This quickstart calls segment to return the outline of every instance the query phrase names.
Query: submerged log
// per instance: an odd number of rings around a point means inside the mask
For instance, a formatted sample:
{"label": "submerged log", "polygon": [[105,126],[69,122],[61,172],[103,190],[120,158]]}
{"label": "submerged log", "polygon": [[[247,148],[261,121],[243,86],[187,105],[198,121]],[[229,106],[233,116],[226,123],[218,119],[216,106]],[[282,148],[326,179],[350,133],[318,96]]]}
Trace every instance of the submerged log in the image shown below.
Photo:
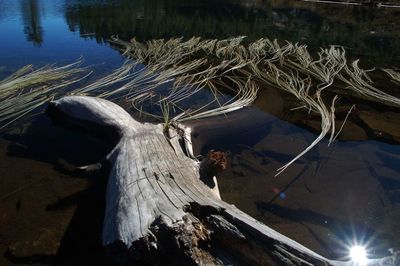
{"label": "submerged log", "polygon": [[201,264],[226,265],[353,265],[349,262],[334,261],[323,257],[261,223],[219,198],[218,186],[215,177],[200,176],[200,164],[192,155],[190,129],[180,125],[167,129],[160,125],[136,122],[129,114],[116,104],[101,99],[82,96],[69,96],[49,104],[48,113],[54,117],[60,118],[65,122],[86,128],[96,128],[95,132],[104,134],[117,144],[102,164],[108,163],[110,170],[106,195],[106,206],[103,229],[103,243],[109,252],[114,264],[124,265],[139,264],[159,265],[174,264],[197,265]]}

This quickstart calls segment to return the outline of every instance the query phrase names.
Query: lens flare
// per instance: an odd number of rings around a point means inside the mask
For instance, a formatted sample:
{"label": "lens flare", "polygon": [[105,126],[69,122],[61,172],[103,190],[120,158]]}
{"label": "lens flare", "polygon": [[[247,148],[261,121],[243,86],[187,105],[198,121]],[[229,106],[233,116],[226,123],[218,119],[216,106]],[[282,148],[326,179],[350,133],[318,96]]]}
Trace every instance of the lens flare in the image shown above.
{"label": "lens flare", "polygon": [[368,260],[367,256],[367,252],[365,248],[365,247],[358,245],[354,245],[356,246],[352,246],[349,251],[349,255],[352,261],[358,265],[366,265]]}

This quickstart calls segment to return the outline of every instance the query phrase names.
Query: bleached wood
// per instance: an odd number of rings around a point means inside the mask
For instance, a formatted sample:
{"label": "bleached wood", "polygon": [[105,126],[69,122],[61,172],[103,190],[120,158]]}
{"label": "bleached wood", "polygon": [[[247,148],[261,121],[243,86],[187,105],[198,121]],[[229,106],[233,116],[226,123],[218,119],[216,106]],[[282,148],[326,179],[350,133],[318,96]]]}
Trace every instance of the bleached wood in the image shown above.
{"label": "bleached wood", "polygon": [[[170,127],[167,135],[162,125],[140,123],[136,121],[118,105],[102,99],[82,96],[70,96],[51,103],[50,112],[58,112],[69,121],[83,127],[90,125],[110,129],[118,135],[118,143],[106,158],[111,166],[107,187],[105,214],[103,232],[103,245],[109,246],[122,241],[136,259],[140,261],[153,262],[154,258],[145,254],[155,254],[169,248],[175,247],[193,264],[238,264],[273,265],[277,264],[290,265],[352,265],[351,262],[333,261],[325,258],[259,222],[235,207],[221,200],[218,194],[200,181],[198,160],[194,160],[190,136],[190,129],[183,126]],[[146,246],[144,254],[134,251]]]}

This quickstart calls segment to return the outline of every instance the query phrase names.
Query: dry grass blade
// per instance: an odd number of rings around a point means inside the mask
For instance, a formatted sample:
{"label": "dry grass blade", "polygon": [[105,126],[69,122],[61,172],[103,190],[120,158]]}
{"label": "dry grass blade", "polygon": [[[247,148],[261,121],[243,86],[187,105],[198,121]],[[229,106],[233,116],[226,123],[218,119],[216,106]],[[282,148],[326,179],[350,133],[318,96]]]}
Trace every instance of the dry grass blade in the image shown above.
{"label": "dry grass blade", "polygon": [[393,82],[399,85],[400,85],[400,72],[398,72],[392,69],[381,69],[385,72],[392,78]]}
{"label": "dry grass blade", "polygon": [[[168,112],[168,119],[175,121],[185,121],[193,119],[199,119],[232,111],[250,104],[254,100],[259,89],[267,84],[272,85],[289,93],[298,99],[300,105],[321,116],[321,133],[307,148],[287,164],[278,170],[278,174],[322,140],[330,131],[329,144],[337,137],[335,125],[335,103],[338,98],[335,94],[347,94],[355,92],[362,97],[396,106],[400,103],[398,99],[381,91],[371,85],[371,81],[366,71],[359,68],[356,60],[351,66],[347,65],[345,50],[341,47],[332,46],[327,49],[321,49],[316,60],[312,58],[305,45],[294,44],[287,42],[283,45],[279,44],[277,40],[261,39],[247,45],[242,44],[244,37],[240,37],[222,40],[203,40],[199,38],[192,38],[186,41],[182,39],[160,40],[149,41],[144,44],[139,43],[134,39],[129,43],[116,39],[112,40],[116,45],[120,46],[127,56],[144,64],[148,70],[156,75],[157,83],[167,80],[173,84],[171,90],[162,97],[163,105],[168,104],[172,107],[167,110],[180,110],[174,117]],[[194,109],[179,105],[194,96],[205,88],[214,93],[214,98]],[[135,104],[154,98],[154,90],[159,86],[156,82],[151,86],[140,89],[134,94]],[[231,100],[221,103],[219,97],[227,90],[233,94]],[[395,81],[397,76],[395,72],[385,70]],[[335,84],[335,91],[329,92],[328,88]],[[347,86],[343,86],[343,81]]]}
{"label": "dry grass blade", "polygon": [[78,62],[59,67],[49,65],[35,70],[30,65],[22,68],[10,76],[0,81],[0,129],[7,127],[12,123],[37,109],[44,104],[57,95],[58,91],[82,79],[82,73],[88,70],[78,67],[83,61]]}
{"label": "dry grass blade", "polygon": [[400,99],[396,97],[386,93],[378,89],[372,85],[372,81],[367,72],[374,71],[372,70],[365,70],[361,69],[358,65],[358,59],[352,63],[351,68],[347,66],[344,68],[345,72],[338,75],[339,79],[346,83],[348,85],[347,88],[357,93],[361,96],[368,99],[388,105],[399,107],[400,105]]}
{"label": "dry grass blade", "polygon": [[[277,176],[283,172],[285,170],[298,159],[308,152],[310,150],[315,146],[328,134],[329,130],[331,130],[332,126],[332,119],[331,117],[332,115],[328,110],[322,100],[321,95],[319,90],[316,95],[317,99],[317,101],[311,101],[310,103],[313,108],[316,108],[321,115],[321,132],[317,138],[305,149],[289,162],[283,166],[278,169],[277,170],[277,174],[274,176]],[[332,109],[334,109],[333,107],[335,103],[336,99],[336,97],[335,97],[332,102]],[[332,129],[332,133],[333,131],[335,129]]]}
{"label": "dry grass blade", "polygon": [[[327,49],[321,49],[316,60],[311,56],[306,46],[288,42],[281,46],[277,40],[261,39],[249,44],[243,44],[244,36],[222,40],[206,40],[196,37],[186,40],[181,38],[153,40],[142,43],[134,39],[127,42],[114,37],[111,42],[121,50],[131,60],[109,74],[71,92],[75,94],[84,94],[114,100],[123,100],[132,102],[132,108],[146,114],[146,106],[155,106],[160,109],[155,113],[147,114],[161,120],[167,126],[173,123],[225,114],[251,104],[256,99],[258,91],[264,86],[271,85],[289,93],[295,97],[301,106],[311,112],[317,113],[321,118],[321,131],[314,141],[297,156],[278,170],[278,175],[316,145],[330,132],[329,145],[338,135],[335,126],[335,105],[338,98],[337,94],[344,94],[354,96],[354,92],[361,97],[393,106],[400,106],[400,99],[386,93],[373,86],[367,70],[360,69],[357,60],[348,66],[344,48],[332,46]],[[0,122],[4,125],[34,110],[50,98],[62,94],[56,94],[56,89],[80,80],[74,76],[82,71],[75,64],[57,68],[48,67],[33,71],[30,66],[21,69],[8,78],[0,82],[0,98],[3,104],[0,108]],[[399,82],[400,74],[392,69],[383,69],[395,82]]]}
{"label": "dry grass blade", "polygon": [[315,61],[313,61],[305,46],[298,46],[293,55],[294,59],[288,58],[285,64],[297,70],[301,71],[314,77],[321,82],[317,87],[322,90],[332,85],[336,77],[342,70],[346,65],[346,61],[345,52],[343,48],[339,49],[333,46],[328,49],[323,49],[318,53],[319,59]]}
{"label": "dry grass blade", "polygon": [[30,65],[23,67],[10,76],[0,81],[0,100],[15,94],[20,94],[23,89],[35,87],[39,85],[53,82],[57,81],[61,81],[71,77],[76,74],[80,73],[84,70],[77,67],[83,62],[78,60],[78,62],[60,67],[56,67],[49,65],[36,70]]}

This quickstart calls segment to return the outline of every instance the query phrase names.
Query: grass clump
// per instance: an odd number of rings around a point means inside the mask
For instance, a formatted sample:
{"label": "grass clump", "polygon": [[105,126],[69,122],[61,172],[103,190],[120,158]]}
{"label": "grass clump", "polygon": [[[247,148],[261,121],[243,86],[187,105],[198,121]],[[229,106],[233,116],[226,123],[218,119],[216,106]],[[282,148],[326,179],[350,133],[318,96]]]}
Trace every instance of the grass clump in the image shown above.
{"label": "grass clump", "polygon": [[59,67],[49,65],[35,70],[31,64],[23,67],[8,77],[0,81],[0,129],[3,129],[20,118],[30,114],[47,102],[52,99],[58,94],[60,90],[78,81],[82,78],[81,74],[86,70],[79,68],[81,61],[75,63],[66,65]]}
{"label": "grass clump", "polygon": [[[348,63],[343,47],[333,46],[320,50],[315,59],[308,51],[307,46],[288,42],[282,45],[276,40],[262,39],[249,43],[245,43],[245,38],[241,36],[224,40],[193,38],[184,41],[182,38],[153,40],[142,43],[134,39],[129,42],[115,38],[111,39],[112,44],[121,50],[128,59],[121,67],[102,77],[72,90],[59,90],[84,78],[83,72],[88,70],[78,67],[80,62],[60,67],[47,66],[33,71],[31,66],[25,67],[0,82],[0,129],[8,125],[23,116],[30,113],[49,100],[68,94],[96,96],[114,101],[122,101],[130,103],[129,109],[146,113],[168,126],[175,123],[225,114],[249,105],[256,99],[258,91],[267,86],[273,86],[294,96],[298,103],[298,108],[317,114],[321,117],[321,131],[315,140],[298,155],[278,170],[277,176],[329,134],[329,144],[335,139],[342,128],[343,124],[338,128],[335,123],[335,107],[341,95],[350,95],[387,105],[400,107],[400,99],[378,89],[374,84],[368,73],[375,70],[365,70],[359,67],[358,60]],[[383,69],[395,83],[400,83],[400,74],[393,69]]]}
{"label": "grass clump", "polygon": [[[296,160],[303,155],[330,133],[329,144],[335,139],[343,126],[337,127],[335,123],[335,106],[342,95],[350,95],[387,105],[400,107],[400,99],[376,88],[368,74],[371,70],[365,70],[359,67],[358,60],[348,63],[343,46],[333,46],[320,50],[315,60],[309,53],[306,45],[287,42],[283,45],[279,44],[277,40],[261,39],[254,42],[245,44],[244,37],[238,37],[222,40],[204,40],[200,38],[192,38],[186,41],[181,38],[166,40],[154,40],[143,43],[133,39],[128,42],[115,38],[112,41],[127,57],[145,65],[148,71],[155,73],[161,77],[170,77],[173,81],[173,89],[163,100],[176,107],[180,101],[194,95],[203,88],[208,87],[215,95],[214,102],[218,102],[218,95],[223,91],[230,91],[234,96],[231,102],[225,102],[206,111],[204,106],[195,110],[188,110],[182,107],[182,111],[174,118],[169,115],[170,119],[178,121],[196,119],[228,112],[250,104],[257,96],[257,91],[266,86],[273,86],[293,95],[297,100],[300,108],[319,114],[321,118],[321,131],[318,137],[296,157],[278,170],[277,176]],[[395,82],[399,82],[400,77],[399,73],[393,70],[383,69]],[[141,92],[135,100],[141,102],[154,93],[150,90]]]}

